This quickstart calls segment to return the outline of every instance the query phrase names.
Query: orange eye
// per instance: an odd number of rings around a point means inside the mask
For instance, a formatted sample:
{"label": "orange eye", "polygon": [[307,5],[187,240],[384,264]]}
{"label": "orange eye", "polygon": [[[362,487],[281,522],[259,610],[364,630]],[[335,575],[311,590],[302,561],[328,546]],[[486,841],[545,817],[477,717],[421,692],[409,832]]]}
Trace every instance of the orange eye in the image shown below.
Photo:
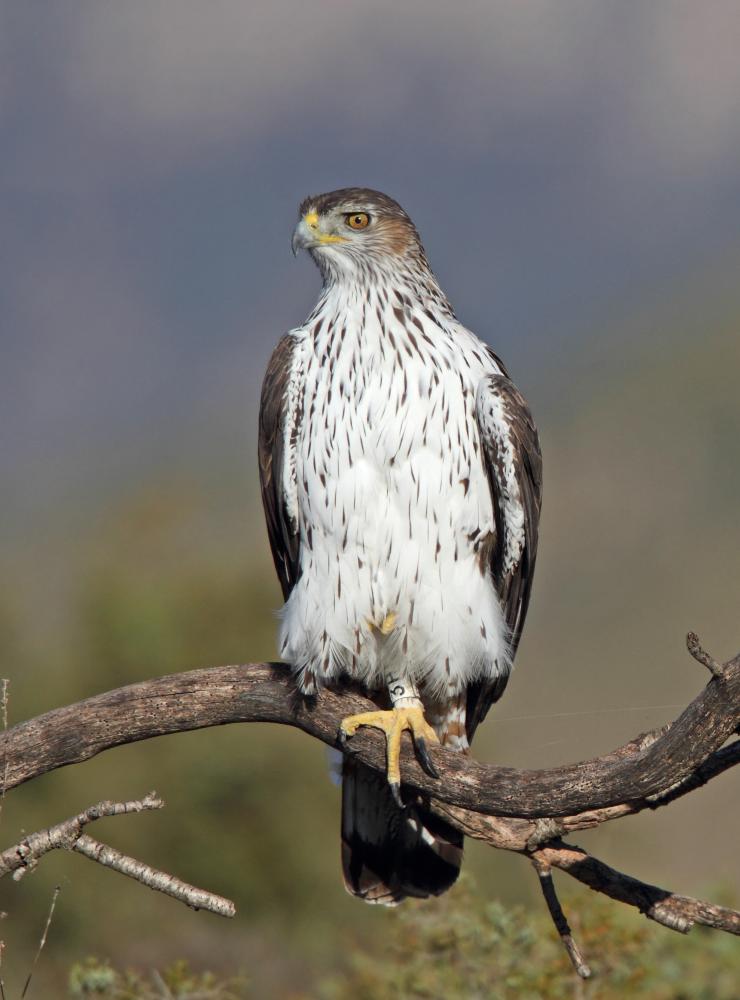
{"label": "orange eye", "polygon": [[355,230],[360,230],[366,228],[370,221],[369,215],[362,212],[352,213],[347,215],[346,220],[348,226]]}

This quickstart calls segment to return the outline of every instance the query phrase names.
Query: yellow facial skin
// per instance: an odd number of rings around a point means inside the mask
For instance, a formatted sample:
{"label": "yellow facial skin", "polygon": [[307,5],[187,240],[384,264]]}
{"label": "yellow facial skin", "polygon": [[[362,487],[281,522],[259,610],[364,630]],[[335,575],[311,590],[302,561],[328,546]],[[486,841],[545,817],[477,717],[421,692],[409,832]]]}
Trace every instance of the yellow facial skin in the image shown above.
{"label": "yellow facial skin", "polygon": [[323,245],[347,242],[345,238],[340,236],[321,232],[319,228],[319,215],[315,212],[309,212],[304,215],[303,220],[308,228],[310,229],[314,238],[319,243]]}

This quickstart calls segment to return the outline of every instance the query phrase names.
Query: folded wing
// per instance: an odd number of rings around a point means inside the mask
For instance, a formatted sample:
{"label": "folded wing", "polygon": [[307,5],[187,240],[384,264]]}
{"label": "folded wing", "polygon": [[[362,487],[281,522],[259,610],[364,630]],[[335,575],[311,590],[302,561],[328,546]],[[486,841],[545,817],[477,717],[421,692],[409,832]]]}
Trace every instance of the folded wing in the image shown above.
{"label": "folded wing", "polygon": [[[542,487],[542,463],[537,431],[527,403],[506,374],[492,374],[481,380],[476,397],[476,417],[495,515],[495,537],[488,553],[487,566],[499,597],[509,631],[512,659],[516,652],[527,612],[536,558]],[[467,727],[469,740],[491,706],[503,693],[509,676],[507,671],[493,681],[476,682],[468,688]]]}

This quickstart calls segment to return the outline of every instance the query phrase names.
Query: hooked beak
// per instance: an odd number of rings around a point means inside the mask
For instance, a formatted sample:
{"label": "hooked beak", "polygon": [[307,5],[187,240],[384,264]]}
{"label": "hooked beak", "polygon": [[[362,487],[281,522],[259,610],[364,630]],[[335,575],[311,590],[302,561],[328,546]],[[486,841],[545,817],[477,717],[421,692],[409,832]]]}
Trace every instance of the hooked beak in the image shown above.
{"label": "hooked beak", "polygon": [[315,242],[312,236],[311,231],[306,224],[305,219],[301,219],[295,228],[291,243],[291,249],[294,257],[297,256],[298,251],[302,249],[309,249]]}
{"label": "hooked beak", "polygon": [[295,257],[300,249],[311,249],[329,244],[346,242],[343,237],[324,232],[320,227],[318,214],[314,212],[307,212],[299,221],[294,231],[291,243],[291,249]]}

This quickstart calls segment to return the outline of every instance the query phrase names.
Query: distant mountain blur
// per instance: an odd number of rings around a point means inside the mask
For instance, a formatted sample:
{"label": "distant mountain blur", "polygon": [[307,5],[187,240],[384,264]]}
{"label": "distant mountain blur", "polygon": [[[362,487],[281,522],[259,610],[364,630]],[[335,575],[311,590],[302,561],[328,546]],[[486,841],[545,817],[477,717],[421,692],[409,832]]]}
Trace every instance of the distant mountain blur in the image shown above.
{"label": "distant mountain blur", "polygon": [[0,132],[3,154],[0,170],[0,462],[1,531],[15,533],[16,519],[117,492],[145,466],[155,468],[187,434],[192,452],[241,443],[234,426],[253,426],[255,390],[273,341],[308,313],[318,279],[307,259],[294,264],[287,249],[298,202],[307,193],[352,183],[374,185],[398,197],[417,222],[434,265],[462,320],[499,348],[514,371],[534,380],[573,355],[608,315],[618,320],[603,336],[618,336],[624,320],[647,301],[665,301],[687,280],[740,258],[740,63],[735,56],[740,7],[729,0],[713,1],[711,17],[697,4],[471,3],[456,6],[425,0],[302,4],[296,0],[248,3],[180,1],[174,19],[169,4],[56,5],[39,19],[34,4],[7,5],[0,14]]}

